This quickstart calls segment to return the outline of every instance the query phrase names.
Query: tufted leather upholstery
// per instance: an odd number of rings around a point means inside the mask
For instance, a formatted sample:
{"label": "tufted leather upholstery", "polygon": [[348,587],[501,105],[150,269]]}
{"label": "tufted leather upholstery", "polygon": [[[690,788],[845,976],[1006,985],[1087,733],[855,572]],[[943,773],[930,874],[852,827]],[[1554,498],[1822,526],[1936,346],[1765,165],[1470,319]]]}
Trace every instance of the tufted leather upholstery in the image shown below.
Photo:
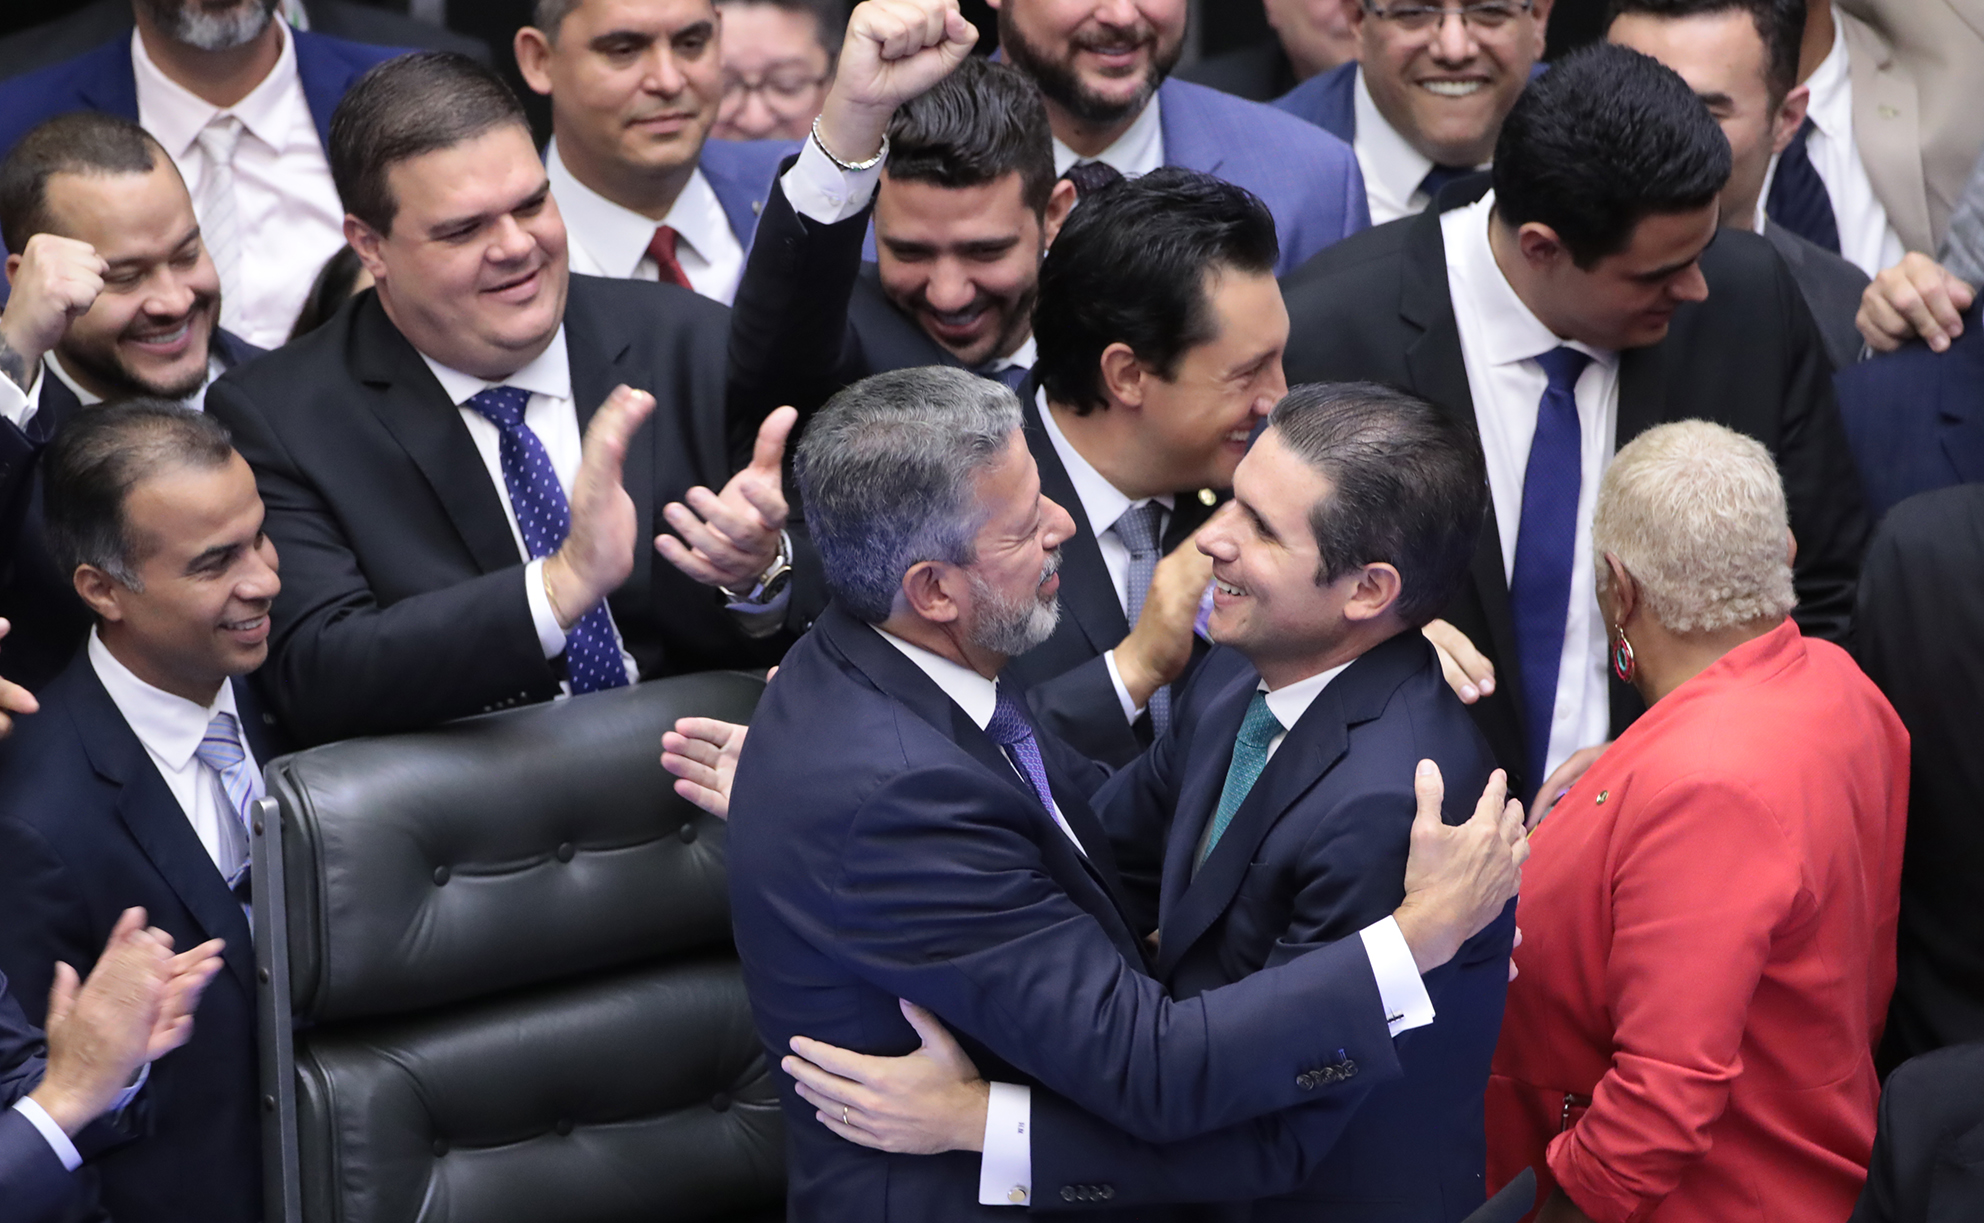
{"label": "tufted leather upholstery", "polygon": [[782,1218],[782,1134],[777,1100],[750,1017],[730,937],[723,868],[724,826],[676,797],[658,763],[660,732],[688,713],[745,721],[763,685],[751,676],[709,672],[478,718],[423,733],[329,745],[272,764],[269,794],[281,804],[294,1046],[299,1200],[308,1223],[465,1223]]}

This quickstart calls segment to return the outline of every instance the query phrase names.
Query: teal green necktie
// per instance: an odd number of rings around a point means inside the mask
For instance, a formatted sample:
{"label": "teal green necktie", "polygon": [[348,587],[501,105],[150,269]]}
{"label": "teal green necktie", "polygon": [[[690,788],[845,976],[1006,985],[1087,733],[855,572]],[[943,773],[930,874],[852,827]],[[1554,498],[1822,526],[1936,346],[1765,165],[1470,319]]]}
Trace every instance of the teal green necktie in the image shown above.
{"label": "teal green necktie", "polygon": [[1267,764],[1269,744],[1285,729],[1267,705],[1265,692],[1256,689],[1244,718],[1212,825],[1199,861],[1203,863],[1228,827]]}

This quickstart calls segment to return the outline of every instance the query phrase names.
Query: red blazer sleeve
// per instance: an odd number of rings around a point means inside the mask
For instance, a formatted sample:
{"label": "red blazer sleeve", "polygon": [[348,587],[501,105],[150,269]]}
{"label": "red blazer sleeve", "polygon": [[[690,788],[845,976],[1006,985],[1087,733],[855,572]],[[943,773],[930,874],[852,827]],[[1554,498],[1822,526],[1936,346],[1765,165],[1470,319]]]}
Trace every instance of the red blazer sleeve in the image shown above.
{"label": "red blazer sleeve", "polygon": [[1742,1071],[1741,1055],[1753,995],[1770,955],[1775,934],[1809,915],[1815,902],[1795,846],[1763,796],[1732,780],[1681,778],[1624,812],[1611,850],[1611,946],[1603,965],[1605,995],[1616,1024],[1615,1053],[1585,1115],[1547,1149],[1550,1171],[1572,1200],[1598,1223],[1630,1223],[1651,1213],[1710,1146],[1709,1129],[1726,1107],[1730,1082]]}

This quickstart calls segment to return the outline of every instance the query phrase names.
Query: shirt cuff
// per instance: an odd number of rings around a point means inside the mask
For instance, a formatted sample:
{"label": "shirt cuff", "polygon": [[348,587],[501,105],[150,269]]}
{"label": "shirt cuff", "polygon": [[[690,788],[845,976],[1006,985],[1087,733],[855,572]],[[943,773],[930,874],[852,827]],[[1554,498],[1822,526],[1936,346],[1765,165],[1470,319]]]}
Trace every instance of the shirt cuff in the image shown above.
{"label": "shirt cuff", "polygon": [[539,558],[528,563],[525,568],[526,595],[531,616],[545,659],[553,659],[564,653],[566,645],[566,632],[560,627],[545,586],[543,572],[546,558]]}
{"label": "shirt cuff", "polygon": [[31,387],[25,392],[9,377],[0,374],[0,415],[18,427],[24,429],[38,412],[42,390],[48,376],[48,364],[45,358],[39,365]]}
{"label": "shirt cuff", "polygon": [[139,1072],[130,1085],[121,1091],[106,1111],[107,1114],[115,1114],[123,1111],[143,1088],[148,1080],[150,1062],[140,1067]]}
{"label": "shirt cuff", "polygon": [[770,636],[783,627],[786,611],[790,601],[790,583],[769,601],[758,603],[740,601],[725,603],[725,610],[733,616],[747,636],[758,638]]}
{"label": "shirt cuff", "polygon": [[1411,951],[1393,917],[1388,917],[1363,929],[1360,934],[1375,977],[1391,1035],[1395,1037],[1405,1031],[1432,1024],[1435,1017],[1434,1007],[1419,973]]}
{"label": "shirt cuff", "polygon": [[979,1182],[978,1204],[986,1206],[1027,1206],[1031,1199],[1030,1087],[994,1082],[989,1084],[989,1096]]}
{"label": "shirt cuff", "polygon": [[861,171],[844,171],[830,159],[813,138],[808,137],[796,161],[780,181],[787,200],[796,213],[812,221],[830,225],[853,218],[867,208],[874,196],[885,162]]}
{"label": "shirt cuff", "polygon": [[1134,701],[1121,675],[1115,657],[1115,649],[1104,653],[1105,666],[1125,717],[1129,723],[1134,724],[1143,710]]}
{"label": "shirt cuff", "polygon": [[20,1113],[42,1134],[67,1170],[72,1172],[80,1166],[82,1158],[72,1141],[38,1104],[30,1098],[24,1097],[13,1106]]}

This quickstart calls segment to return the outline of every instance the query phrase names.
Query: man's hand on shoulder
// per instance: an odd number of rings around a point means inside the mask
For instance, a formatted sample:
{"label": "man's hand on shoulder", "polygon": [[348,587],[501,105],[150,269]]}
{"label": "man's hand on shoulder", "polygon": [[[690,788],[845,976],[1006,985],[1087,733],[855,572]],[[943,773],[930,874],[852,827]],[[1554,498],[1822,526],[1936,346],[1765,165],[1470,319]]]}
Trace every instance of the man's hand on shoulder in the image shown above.
{"label": "man's hand on shoulder", "polygon": [[1521,865],[1530,854],[1521,803],[1507,798],[1507,777],[1501,769],[1494,770],[1470,820],[1451,828],[1441,819],[1444,781],[1435,762],[1421,760],[1415,778],[1416,811],[1405,875],[1406,897],[1394,916],[1422,974],[1450,960],[1463,943],[1492,922],[1519,890]]}
{"label": "man's hand on shoulder", "polygon": [[975,1066],[934,1014],[903,999],[900,1010],[923,1042],[918,1050],[900,1057],[867,1056],[800,1036],[791,1041],[793,1055],[782,1059],[781,1068],[794,1078],[796,1093],[816,1107],[816,1120],[844,1139],[874,1149],[903,1154],[937,1154],[949,1151],[980,1151],[983,1146],[990,1092]]}
{"label": "man's hand on shoulder", "polygon": [[1976,289],[1924,254],[1910,251],[1896,266],[1882,270],[1865,289],[1855,323],[1867,342],[1876,352],[1891,352],[1919,335],[1934,352],[1943,352],[1963,330],[1961,315],[1975,302]]}
{"label": "man's hand on shoulder", "polygon": [[823,106],[817,130],[829,153],[843,163],[864,162],[880,153],[887,125],[898,105],[927,91],[951,72],[974,48],[978,32],[962,15],[956,0],[866,0],[851,13],[834,81]]}
{"label": "man's hand on shoulder", "polygon": [[1157,563],[1137,624],[1115,650],[1117,669],[1137,706],[1145,706],[1157,690],[1177,680],[1191,660],[1195,623],[1203,597],[1212,579],[1212,558],[1198,550],[1194,539],[1188,539]]}
{"label": "man's hand on shoulder", "polygon": [[89,310],[102,290],[107,264],[89,243],[42,232],[31,237],[20,255],[9,258],[8,275],[11,289],[4,313],[0,313],[0,372],[17,384],[24,393],[32,389],[42,358],[60,342],[71,323]]}

